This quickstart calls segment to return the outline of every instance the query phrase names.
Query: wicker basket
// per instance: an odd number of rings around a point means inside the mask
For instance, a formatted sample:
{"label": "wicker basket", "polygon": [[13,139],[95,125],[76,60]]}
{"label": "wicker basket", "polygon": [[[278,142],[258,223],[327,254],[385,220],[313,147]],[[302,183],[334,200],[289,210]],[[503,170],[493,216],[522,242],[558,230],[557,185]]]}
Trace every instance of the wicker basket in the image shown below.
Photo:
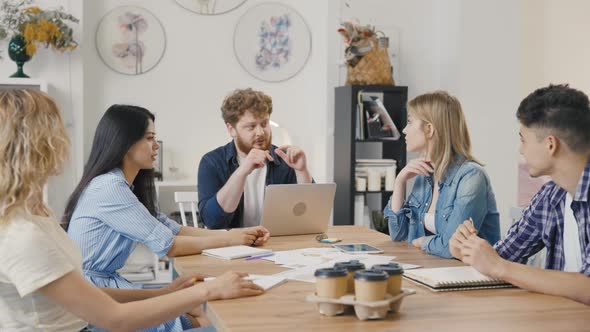
{"label": "wicker basket", "polygon": [[386,48],[379,47],[376,37],[373,41],[373,48],[366,55],[365,54],[355,66],[347,65],[347,70],[346,85],[366,85],[370,84],[391,85],[395,85],[392,75],[393,71]]}

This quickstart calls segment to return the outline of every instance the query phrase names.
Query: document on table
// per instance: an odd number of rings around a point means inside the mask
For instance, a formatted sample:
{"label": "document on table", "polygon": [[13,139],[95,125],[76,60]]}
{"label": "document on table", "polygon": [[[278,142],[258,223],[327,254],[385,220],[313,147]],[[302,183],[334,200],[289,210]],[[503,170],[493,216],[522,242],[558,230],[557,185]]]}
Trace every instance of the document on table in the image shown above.
{"label": "document on table", "polygon": [[315,282],[314,271],[319,268],[332,267],[335,263],[353,260],[358,260],[364,264],[367,269],[379,264],[387,264],[396,258],[394,256],[369,254],[350,254],[344,253],[334,248],[329,248],[323,247],[321,248],[309,248],[275,252],[275,256],[262,258],[266,260],[272,261],[276,264],[291,269],[274,275],[283,277],[287,279],[308,282]]}

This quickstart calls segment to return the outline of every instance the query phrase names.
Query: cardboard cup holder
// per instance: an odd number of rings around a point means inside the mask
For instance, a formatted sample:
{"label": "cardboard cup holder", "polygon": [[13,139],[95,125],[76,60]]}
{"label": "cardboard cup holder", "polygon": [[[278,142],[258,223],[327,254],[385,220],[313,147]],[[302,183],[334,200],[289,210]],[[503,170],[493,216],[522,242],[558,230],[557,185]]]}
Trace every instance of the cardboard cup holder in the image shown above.
{"label": "cardboard cup holder", "polygon": [[319,297],[315,294],[309,294],[306,299],[309,302],[316,303],[320,314],[327,316],[335,316],[344,313],[347,307],[354,307],[357,318],[361,320],[374,319],[384,319],[389,312],[394,313],[399,311],[403,298],[407,296],[415,294],[415,290],[407,288],[402,288],[400,293],[394,296],[388,293],[384,300],[368,302],[356,301],[354,294],[347,294],[339,298],[327,298]]}

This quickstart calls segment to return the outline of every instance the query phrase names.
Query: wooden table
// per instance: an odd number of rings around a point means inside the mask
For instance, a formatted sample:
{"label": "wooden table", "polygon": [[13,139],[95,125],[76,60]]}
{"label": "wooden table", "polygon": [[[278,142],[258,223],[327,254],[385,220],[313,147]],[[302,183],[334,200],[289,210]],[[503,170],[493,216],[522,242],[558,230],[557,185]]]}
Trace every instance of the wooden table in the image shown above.
{"label": "wooden table", "polygon": [[[414,288],[418,293],[405,298],[399,313],[389,315],[385,320],[359,321],[354,314],[331,317],[321,316],[314,305],[305,301],[306,295],[314,292],[314,284],[295,281],[289,281],[270,290],[261,296],[255,297],[209,302],[207,306],[207,315],[219,331],[281,331],[285,332],[306,331],[419,331],[512,331],[577,331],[590,330],[590,307],[567,299],[533,293],[519,289],[494,289],[435,293],[404,279],[404,287]],[[387,235],[363,227],[353,226],[331,227],[327,235],[343,239],[343,243],[364,242],[384,250],[385,254],[397,256],[396,261],[432,267],[455,266],[462,265],[460,261],[444,259],[425,254],[420,250],[405,243],[392,242]],[[226,261],[199,255],[176,258],[176,266],[180,274],[195,271],[217,275],[229,270],[261,274],[276,273],[285,270],[266,260],[238,260]],[[276,251],[302,248],[327,246],[316,241],[314,235],[273,237],[266,246]]]}

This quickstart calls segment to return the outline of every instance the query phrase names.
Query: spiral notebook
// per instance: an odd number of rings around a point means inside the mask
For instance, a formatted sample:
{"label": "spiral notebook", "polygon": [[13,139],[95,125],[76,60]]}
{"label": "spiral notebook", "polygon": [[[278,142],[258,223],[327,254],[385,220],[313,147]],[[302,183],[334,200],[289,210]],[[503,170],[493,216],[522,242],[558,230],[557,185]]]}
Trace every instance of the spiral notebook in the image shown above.
{"label": "spiral notebook", "polygon": [[433,291],[447,291],[464,290],[513,287],[512,285],[502,280],[490,278],[482,274],[470,266],[462,266],[460,267],[454,267],[432,268],[413,270],[404,272],[404,277],[411,281],[428,288]]}

